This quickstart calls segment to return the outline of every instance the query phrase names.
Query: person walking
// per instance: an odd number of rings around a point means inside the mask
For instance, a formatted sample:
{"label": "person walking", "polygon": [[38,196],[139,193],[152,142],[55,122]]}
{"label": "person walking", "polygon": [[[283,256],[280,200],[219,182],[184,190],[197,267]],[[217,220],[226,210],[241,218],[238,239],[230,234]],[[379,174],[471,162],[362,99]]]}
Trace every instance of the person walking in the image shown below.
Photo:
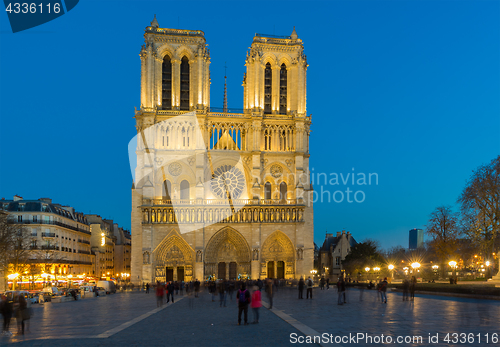
{"label": "person walking", "polygon": [[241,325],[241,316],[243,312],[244,314],[244,324],[248,326],[248,306],[251,300],[251,297],[249,292],[246,288],[246,287],[245,282],[241,283],[241,287],[238,291],[237,293],[238,313],[238,325]]}
{"label": "person walking", "polygon": [[253,319],[253,324],[258,324],[259,322],[259,312],[260,308],[262,305],[261,296],[261,292],[258,286],[257,285],[253,287],[254,292],[253,290],[251,301],[251,307],[253,312],[253,316],[254,320]]}
{"label": "person walking", "polygon": [[174,303],[174,293],[175,287],[171,280],[167,285],[166,289],[167,291],[167,304],[170,300],[171,297],[172,303]]}
{"label": "person walking", "polygon": [[194,286],[195,298],[198,298],[200,287],[200,282],[197,278],[195,282],[194,281]]}
{"label": "person walking", "polygon": [[305,283],[303,277],[300,277],[300,279],[298,283],[299,299],[303,299],[303,294]]}
{"label": "person walking", "polygon": [[405,278],[403,282],[403,301],[408,301],[409,299],[409,290],[410,284],[407,278]]}
{"label": "person walking", "polygon": [[329,290],[329,288],[330,284],[329,286],[330,279],[328,276],[326,279],[326,289]]}
{"label": "person walking", "polygon": [[416,284],[417,280],[416,280],[415,276],[412,276],[410,283],[410,300],[413,301],[414,301],[415,292]]}
{"label": "person walking", "polygon": [[273,289],[274,291],[273,281],[272,279],[268,279],[266,283],[266,289],[267,297],[269,301],[269,309],[272,309],[273,303],[273,294],[274,296]]}
{"label": "person walking", "polygon": [[387,279],[387,277],[386,276],[382,282],[380,292],[381,290],[381,299],[382,303],[387,303],[387,297],[386,293],[388,284]]}
{"label": "person walking", "polygon": [[312,280],[310,276],[307,281],[307,286],[306,299],[312,298],[313,281]]}
{"label": "person walking", "polygon": [[164,291],[163,285],[158,281],[156,287],[156,293],[157,303],[157,307],[161,307],[163,305]]}
{"label": "person walking", "polygon": [[226,306],[226,298],[227,294],[225,285],[225,281],[223,281],[221,280],[218,285],[218,291],[220,299],[220,306],[221,308],[223,303],[225,308]]}
{"label": "person walking", "polygon": [[146,294],[150,294],[149,293],[150,286],[149,283],[146,283]]}
{"label": "person walking", "polygon": [[25,321],[29,320],[30,319],[30,315],[28,310],[27,303],[25,298],[22,294],[18,296],[18,306],[16,315],[18,326],[18,333],[24,335],[25,329]]}
{"label": "person walking", "polygon": [[12,334],[9,330],[10,326],[10,323],[13,311],[13,303],[6,295],[2,295],[0,305],[0,312],[2,313],[3,319],[3,328],[2,335],[9,336],[13,335]]}
{"label": "person walking", "polygon": [[337,282],[338,300],[338,305],[343,305],[343,286],[345,289],[345,286],[344,281],[342,275]]}
{"label": "person walking", "polygon": [[320,289],[323,290],[324,290],[325,284],[326,282],[324,277],[321,277],[320,282]]}

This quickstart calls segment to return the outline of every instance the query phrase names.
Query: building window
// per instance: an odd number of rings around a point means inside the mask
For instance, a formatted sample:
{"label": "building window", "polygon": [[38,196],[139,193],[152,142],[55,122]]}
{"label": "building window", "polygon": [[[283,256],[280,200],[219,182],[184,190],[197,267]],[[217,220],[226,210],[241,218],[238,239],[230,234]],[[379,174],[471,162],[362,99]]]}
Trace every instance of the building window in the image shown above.
{"label": "building window", "polygon": [[168,110],[172,109],[172,65],[170,56],[166,55],[163,60],[162,67],[162,109]]}
{"label": "building window", "polygon": [[336,265],[339,266],[340,266],[341,261],[341,257],[336,257]]}
{"label": "building window", "polygon": [[180,88],[181,86],[180,95],[180,110],[189,110],[189,95],[190,83],[189,85],[190,73],[189,60],[185,55],[181,61],[181,83]]}
{"label": "building window", "polygon": [[279,99],[280,97],[279,110],[279,114],[286,114],[287,112],[287,69],[285,64],[281,64],[280,75],[280,94]]}
{"label": "building window", "polygon": [[37,222],[37,216],[35,215],[33,215],[33,222]]}
{"label": "building window", "polygon": [[264,113],[270,114],[272,110],[272,106],[271,102],[272,98],[272,72],[271,65],[268,61],[265,68],[264,81]]}
{"label": "building window", "polygon": [[180,185],[180,189],[181,199],[185,199],[186,200],[190,198],[190,188],[189,183],[187,180],[183,180]]}
{"label": "building window", "polygon": [[18,217],[18,222],[22,222],[23,221],[23,217],[24,216],[20,215]]}
{"label": "building window", "polygon": [[266,129],[264,133],[265,147],[264,149],[267,150],[271,150],[271,131],[268,129]]}
{"label": "building window", "polygon": [[282,202],[286,201],[287,197],[287,184],[284,182],[283,181],[280,185],[280,199]]}
{"label": "building window", "polygon": [[271,199],[271,184],[270,182],[266,182],[264,186],[264,199],[268,200]]}

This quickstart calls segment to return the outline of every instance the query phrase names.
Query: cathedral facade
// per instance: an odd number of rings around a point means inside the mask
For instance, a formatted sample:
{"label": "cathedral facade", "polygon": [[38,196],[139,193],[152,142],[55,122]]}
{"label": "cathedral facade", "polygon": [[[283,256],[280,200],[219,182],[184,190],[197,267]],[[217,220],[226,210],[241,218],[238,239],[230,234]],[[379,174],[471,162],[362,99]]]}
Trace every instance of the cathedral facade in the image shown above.
{"label": "cathedral facade", "polygon": [[210,57],[203,31],[160,28],[156,19],[145,30],[145,43],[141,50],[141,107],[136,112],[137,143],[134,148],[136,162],[134,184],[132,188],[132,250],[131,281],[138,284],[157,281],[251,278],[278,278],[291,279],[310,275],[314,258],[312,188],[308,177],[311,116],[306,115],[306,77],[307,63],[303,45],[294,30],[290,36],[256,35],[247,54],[244,80],[244,105],[241,111],[228,110],[226,100],[221,110],[210,107]]}

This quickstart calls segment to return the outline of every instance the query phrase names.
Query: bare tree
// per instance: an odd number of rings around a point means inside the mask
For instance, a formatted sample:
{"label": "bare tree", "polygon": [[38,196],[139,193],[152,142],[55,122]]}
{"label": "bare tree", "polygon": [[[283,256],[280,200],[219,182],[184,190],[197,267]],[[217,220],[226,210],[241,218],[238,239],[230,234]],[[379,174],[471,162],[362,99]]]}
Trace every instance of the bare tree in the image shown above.
{"label": "bare tree", "polygon": [[491,255],[499,244],[500,220],[500,155],[487,165],[480,166],[472,175],[458,200],[461,205],[463,232],[481,249],[481,253],[485,256]]}
{"label": "bare tree", "polygon": [[33,263],[33,252],[30,246],[30,231],[23,227],[22,225],[16,224],[9,220],[8,215],[4,213],[0,213],[0,269],[5,277],[9,272],[21,274],[31,271],[31,267]]}
{"label": "bare tree", "polygon": [[457,240],[460,237],[461,231],[458,224],[459,220],[459,215],[451,210],[451,207],[447,206],[439,206],[431,214],[425,231],[433,237],[433,241],[430,243],[441,263],[441,268],[444,274],[445,265],[448,259],[455,255],[458,248]]}

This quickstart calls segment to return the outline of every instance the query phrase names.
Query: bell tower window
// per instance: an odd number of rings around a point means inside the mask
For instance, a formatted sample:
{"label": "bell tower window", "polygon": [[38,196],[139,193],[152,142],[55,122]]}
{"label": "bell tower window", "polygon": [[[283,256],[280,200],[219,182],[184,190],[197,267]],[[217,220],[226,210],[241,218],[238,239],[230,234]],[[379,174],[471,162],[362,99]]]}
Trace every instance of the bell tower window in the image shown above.
{"label": "bell tower window", "polygon": [[264,82],[264,113],[269,114],[272,112],[271,100],[272,98],[272,73],[271,64],[268,62],[265,67]]}
{"label": "bell tower window", "polygon": [[280,70],[280,83],[279,110],[279,114],[286,114],[287,112],[287,69],[285,64],[282,64]]}
{"label": "bell tower window", "polygon": [[167,110],[172,109],[172,65],[170,56],[166,55],[163,60],[162,67],[162,109]]}
{"label": "bell tower window", "polygon": [[190,102],[189,98],[190,90],[190,70],[188,57],[184,56],[181,61],[181,65],[180,67],[181,71],[180,98],[180,110],[189,110],[190,106],[189,104]]}

